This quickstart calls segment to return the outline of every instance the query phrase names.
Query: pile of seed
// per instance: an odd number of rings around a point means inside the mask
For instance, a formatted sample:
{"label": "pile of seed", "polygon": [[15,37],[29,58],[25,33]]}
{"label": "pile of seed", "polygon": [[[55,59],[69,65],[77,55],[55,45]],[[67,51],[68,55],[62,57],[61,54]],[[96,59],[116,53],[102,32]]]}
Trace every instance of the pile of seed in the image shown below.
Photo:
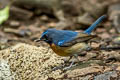
{"label": "pile of seed", "polygon": [[0,60],[4,59],[4,60],[8,61],[8,63],[10,66],[11,72],[12,70],[13,75],[16,75],[13,77],[17,80],[45,80],[49,78],[49,77],[58,78],[62,77],[64,75],[59,75],[61,74],[61,70],[52,71],[52,69],[54,66],[58,66],[62,63],[64,62],[62,57],[60,57],[55,54],[54,53],[51,49],[47,50],[49,49],[41,46],[39,47],[38,47],[26,44],[21,43],[19,44],[18,44],[12,47],[5,50],[0,51]]}

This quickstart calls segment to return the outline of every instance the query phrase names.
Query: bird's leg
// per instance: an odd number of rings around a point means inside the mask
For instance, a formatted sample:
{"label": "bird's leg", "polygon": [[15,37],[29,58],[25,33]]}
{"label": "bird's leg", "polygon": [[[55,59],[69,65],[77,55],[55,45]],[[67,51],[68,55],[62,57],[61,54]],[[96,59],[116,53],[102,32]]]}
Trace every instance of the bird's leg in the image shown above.
{"label": "bird's leg", "polygon": [[[63,70],[67,70],[71,68],[71,67],[76,66],[76,64],[74,65],[75,61],[73,60],[68,67],[63,68]],[[78,59],[78,55],[77,54],[73,54],[75,55],[71,56],[70,57],[67,61],[71,61],[69,60],[74,56],[78,61],[81,61]],[[53,71],[58,69],[62,69],[63,66],[66,66],[64,65],[62,66],[61,66],[53,68]]]}
{"label": "bird's leg", "polygon": [[74,62],[73,60],[69,66],[64,68],[63,70],[65,70],[69,69],[73,66]]}
{"label": "bird's leg", "polygon": [[[64,68],[64,70],[70,69],[72,67],[77,65],[75,64],[76,65],[72,65],[76,62],[74,61],[73,60],[69,66]],[[69,60],[74,56],[79,62],[81,60],[78,59],[78,55],[76,54],[75,54],[72,56],[70,56]]]}
{"label": "bird's leg", "polygon": [[[69,66],[64,68],[63,70],[66,70],[72,67],[74,63],[74,62],[73,60]],[[74,56],[70,56],[69,60],[68,61],[70,61],[70,59]]]}

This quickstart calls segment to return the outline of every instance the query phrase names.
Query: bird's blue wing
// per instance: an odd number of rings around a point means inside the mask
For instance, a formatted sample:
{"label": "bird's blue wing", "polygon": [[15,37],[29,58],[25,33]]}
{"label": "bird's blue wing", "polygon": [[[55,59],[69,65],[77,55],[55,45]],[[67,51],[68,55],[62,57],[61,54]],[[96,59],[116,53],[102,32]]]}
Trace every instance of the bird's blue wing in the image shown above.
{"label": "bird's blue wing", "polygon": [[73,45],[77,43],[84,42],[85,42],[97,36],[95,35],[90,35],[82,33],[78,33],[77,35],[68,40],[60,40],[58,43],[59,46],[64,47],[68,47]]}

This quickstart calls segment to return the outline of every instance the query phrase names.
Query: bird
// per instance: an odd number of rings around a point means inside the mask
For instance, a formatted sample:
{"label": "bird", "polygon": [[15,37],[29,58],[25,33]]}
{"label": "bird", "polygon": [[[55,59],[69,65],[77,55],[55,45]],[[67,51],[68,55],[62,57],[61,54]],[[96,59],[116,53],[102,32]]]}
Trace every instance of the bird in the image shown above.
{"label": "bird", "polygon": [[[64,57],[72,56],[77,57],[78,55],[78,54],[82,53],[82,52],[90,49],[90,45],[87,44],[87,42],[96,37],[98,36],[94,35],[91,35],[91,33],[104,18],[106,18],[106,15],[102,15],[104,16],[99,17],[89,28],[82,32],[78,32],[70,30],[57,30],[54,28],[50,28],[44,31],[39,39],[35,40],[37,41],[35,42],[44,41],[49,44],[52,50],[58,55]],[[74,62],[73,61],[69,67],[71,67]]]}

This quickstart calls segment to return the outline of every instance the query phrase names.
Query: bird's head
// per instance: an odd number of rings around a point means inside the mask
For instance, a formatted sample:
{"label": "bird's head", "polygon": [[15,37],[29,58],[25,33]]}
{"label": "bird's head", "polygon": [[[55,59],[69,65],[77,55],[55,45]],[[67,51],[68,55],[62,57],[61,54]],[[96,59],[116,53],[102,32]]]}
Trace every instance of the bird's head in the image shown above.
{"label": "bird's head", "polygon": [[53,30],[49,29],[47,30],[45,30],[42,34],[40,38],[41,39],[37,39],[36,42],[43,41],[44,41],[49,44],[51,44],[53,41],[52,35],[53,33],[52,34]]}

